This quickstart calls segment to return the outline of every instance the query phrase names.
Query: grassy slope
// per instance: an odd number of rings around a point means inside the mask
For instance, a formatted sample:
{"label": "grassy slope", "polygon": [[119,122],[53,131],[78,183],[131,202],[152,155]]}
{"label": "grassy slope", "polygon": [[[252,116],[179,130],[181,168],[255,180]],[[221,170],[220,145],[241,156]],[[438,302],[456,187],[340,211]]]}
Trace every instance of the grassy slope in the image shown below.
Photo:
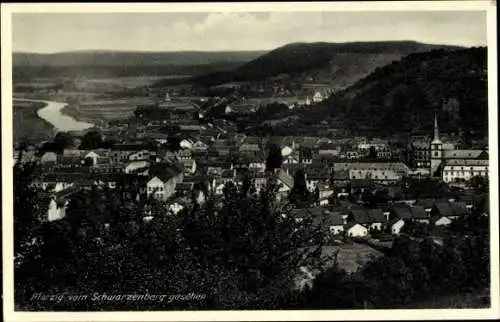
{"label": "grassy slope", "polygon": [[40,118],[37,114],[37,110],[44,107],[44,103],[36,103],[18,102],[14,101],[13,114],[13,139],[14,143],[27,139],[34,140],[34,141],[41,140],[52,137],[54,133],[54,128],[51,124]]}

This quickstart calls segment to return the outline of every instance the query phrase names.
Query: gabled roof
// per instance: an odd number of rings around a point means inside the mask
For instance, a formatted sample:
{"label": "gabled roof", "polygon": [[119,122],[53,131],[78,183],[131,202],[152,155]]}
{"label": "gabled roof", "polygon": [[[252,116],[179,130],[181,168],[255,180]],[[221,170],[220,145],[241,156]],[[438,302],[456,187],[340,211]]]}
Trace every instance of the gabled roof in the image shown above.
{"label": "gabled roof", "polygon": [[434,207],[435,199],[419,199],[421,200],[417,201],[415,205],[420,205],[426,209]]}
{"label": "gabled roof", "polygon": [[157,177],[164,182],[166,182],[169,180],[182,173],[184,169],[183,168],[180,164],[174,163],[159,163],[157,164],[151,165],[150,170],[150,178]]}
{"label": "gabled roof", "polygon": [[475,159],[479,157],[482,153],[485,150],[444,150],[443,153],[443,158],[448,159]]}
{"label": "gabled roof", "polygon": [[369,218],[372,223],[382,223],[386,221],[386,217],[384,215],[382,210],[377,208],[378,209],[370,209],[367,211],[368,213]]}
{"label": "gabled roof", "polygon": [[416,219],[428,219],[429,217],[425,210],[426,209],[422,206],[417,205],[415,206],[410,207],[410,210],[413,218]]}
{"label": "gabled roof", "polygon": [[489,160],[487,159],[447,159],[449,160],[445,160],[445,166],[488,166],[489,164]]}
{"label": "gabled roof", "polygon": [[277,175],[278,180],[279,180],[285,185],[291,189],[292,188],[294,184],[294,180],[291,176],[281,169],[280,169]]}
{"label": "gabled roof", "polygon": [[409,208],[409,206],[405,205],[397,205],[393,207],[393,210],[396,216],[397,217],[404,220],[413,218],[412,214]]}
{"label": "gabled roof", "polygon": [[462,216],[466,214],[467,212],[467,211],[464,205],[461,204],[456,202],[452,202],[454,203],[450,203],[450,205],[453,211],[456,216]]}
{"label": "gabled roof", "polygon": [[370,223],[371,221],[368,214],[366,210],[360,209],[352,209],[351,212],[354,222],[361,224],[363,224]]}
{"label": "gabled roof", "polygon": [[436,204],[435,202],[434,209],[437,211],[435,212],[441,216],[453,216],[454,214],[454,212],[449,202],[438,202]]}

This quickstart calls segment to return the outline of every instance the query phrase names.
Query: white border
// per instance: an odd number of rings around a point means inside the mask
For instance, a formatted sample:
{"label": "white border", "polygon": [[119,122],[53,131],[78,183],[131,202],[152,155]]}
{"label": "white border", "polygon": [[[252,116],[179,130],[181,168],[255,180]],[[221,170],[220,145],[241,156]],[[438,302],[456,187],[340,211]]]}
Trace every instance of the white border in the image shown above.
{"label": "white border", "polygon": [[[310,320],[385,320],[408,319],[412,320],[427,319],[478,319],[499,318],[499,301],[498,220],[499,209],[497,199],[498,187],[497,73],[496,14],[496,1],[469,1],[361,2],[321,2],[285,3],[181,3],[161,4],[157,3],[97,4],[70,3],[32,4],[2,4],[1,20],[2,94],[2,198],[3,257],[3,295],[4,317],[6,321],[163,321],[167,320],[184,321],[232,321],[247,320],[270,321],[285,320],[289,321]],[[11,22],[11,14],[19,12],[155,12],[239,12],[294,11],[472,11],[487,11],[489,112],[490,191],[491,223],[491,301],[492,307],[488,309],[479,309],[399,310],[372,310],[274,311],[195,311],[173,312],[116,312],[40,313],[14,312],[13,297],[13,263],[12,216],[6,214],[12,214],[12,170],[12,82],[11,49],[12,45]]]}

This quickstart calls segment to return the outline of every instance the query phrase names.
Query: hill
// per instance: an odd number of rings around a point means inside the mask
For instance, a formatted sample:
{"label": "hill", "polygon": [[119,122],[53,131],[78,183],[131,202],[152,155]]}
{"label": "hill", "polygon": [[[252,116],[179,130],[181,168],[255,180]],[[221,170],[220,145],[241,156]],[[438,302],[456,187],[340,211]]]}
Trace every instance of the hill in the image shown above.
{"label": "hill", "polygon": [[377,69],[372,73],[345,90],[333,96],[321,106],[317,106],[317,111],[309,115],[322,114],[325,109],[338,120],[349,128],[362,132],[362,130],[391,134],[424,131],[431,133],[434,112],[438,112],[440,128],[445,132],[462,133],[465,138],[483,138],[487,135],[488,125],[487,80],[487,48],[481,47],[453,51],[435,50],[429,52],[411,54],[399,61]]}
{"label": "hill", "polygon": [[295,43],[283,46],[267,53],[247,63],[233,71],[212,73],[193,78],[193,82],[208,86],[234,81],[246,81],[263,80],[277,75],[287,74],[293,77],[303,76],[313,82],[329,82],[335,87],[344,88],[352,84],[358,79],[367,75],[377,67],[383,66],[411,53],[428,51],[434,49],[447,49],[452,50],[460,47],[426,44],[410,41],[389,41],[387,42],[321,43]]}
{"label": "hill", "polygon": [[85,77],[92,78],[138,76],[186,75],[190,76],[209,73],[222,70],[231,70],[239,67],[245,63],[265,53],[261,51],[225,52],[195,52],[191,51],[173,52],[126,52],[104,51],[77,51],[51,54],[21,53],[13,53],[13,72],[15,81],[25,81],[34,78]]}
{"label": "hill", "polygon": [[13,68],[13,78],[15,83],[32,80],[35,78],[103,78],[128,77],[157,76],[166,76],[185,75],[189,77],[194,75],[198,75],[223,70],[230,70],[241,66],[245,62],[216,62],[199,65],[161,65],[157,66],[151,65],[125,65],[121,66],[117,65],[86,65],[44,66],[40,65],[28,66],[17,66]]}
{"label": "hill", "polygon": [[68,52],[49,54],[27,53],[13,52],[13,67],[24,66],[129,66],[151,66],[174,65],[200,65],[225,62],[227,63],[244,62],[250,61],[265,53],[262,51],[205,52],[191,51],[167,52],[148,52],[116,51],[76,51],[72,52]]}

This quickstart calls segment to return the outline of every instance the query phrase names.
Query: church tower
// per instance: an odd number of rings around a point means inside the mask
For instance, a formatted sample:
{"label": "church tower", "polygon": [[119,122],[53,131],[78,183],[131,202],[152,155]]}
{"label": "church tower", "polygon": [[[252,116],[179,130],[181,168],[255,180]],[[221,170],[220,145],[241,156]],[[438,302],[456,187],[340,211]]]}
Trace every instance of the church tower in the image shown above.
{"label": "church tower", "polygon": [[443,148],[443,144],[439,137],[439,130],[437,118],[437,114],[435,114],[434,123],[434,136],[430,148],[430,176],[440,176],[436,173],[440,166],[442,162]]}

